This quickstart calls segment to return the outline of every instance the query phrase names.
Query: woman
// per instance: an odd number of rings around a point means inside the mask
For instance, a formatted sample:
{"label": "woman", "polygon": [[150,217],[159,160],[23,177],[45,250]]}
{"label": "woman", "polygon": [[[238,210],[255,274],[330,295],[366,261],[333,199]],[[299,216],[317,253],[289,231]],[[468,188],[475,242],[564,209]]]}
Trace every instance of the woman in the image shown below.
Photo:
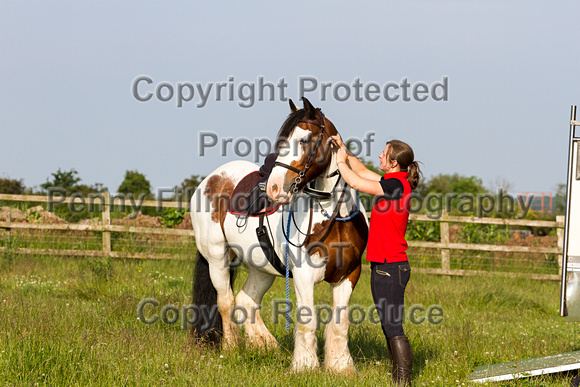
{"label": "woman", "polygon": [[388,142],[379,157],[380,161],[379,169],[386,173],[382,177],[369,169],[355,156],[348,151],[339,136],[333,136],[329,142],[336,141],[338,169],[346,182],[358,191],[376,196],[371,214],[370,227],[366,259],[371,262],[371,288],[373,297],[386,339],[392,367],[393,379],[397,385],[411,385],[412,353],[409,341],[403,331],[402,322],[404,314],[404,293],[411,271],[406,254],[407,244],[405,236],[409,213],[411,193],[417,186],[421,176],[421,172],[411,147],[402,141],[394,140]]}

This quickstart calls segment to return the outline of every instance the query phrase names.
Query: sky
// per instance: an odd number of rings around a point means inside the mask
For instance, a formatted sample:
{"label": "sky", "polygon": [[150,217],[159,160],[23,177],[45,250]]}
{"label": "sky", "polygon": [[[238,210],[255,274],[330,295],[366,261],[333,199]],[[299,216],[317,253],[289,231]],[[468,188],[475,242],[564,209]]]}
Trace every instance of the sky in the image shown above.
{"label": "sky", "polygon": [[[426,177],[454,173],[481,178],[485,186],[493,190],[500,185],[512,192],[554,192],[566,179],[570,106],[580,102],[579,2],[491,1],[335,2],[327,1],[257,2],[145,1],[92,1],[10,2],[1,0],[0,11],[0,176],[23,180],[27,187],[40,186],[56,171],[75,169],[84,184],[101,183],[115,193],[128,169],[144,173],[155,189],[177,186],[190,175],[206,175],[224,163],[237,159],[262,162],[263,158],[255,145],[260,138],[272,141],[289,112],[288,97],[300,105],[300,81],[305,83],[304,95],[332,121],[344,139],[374,138],[368,156],[364,148],[361,156],[376,163],[386,141],[399,138],[411,145]],[[267,85],[261,102],[258,97],[259,79],[275,88],[274,96]],[[248,98],[253,84],[255,95],[253,105]],[[321,83],[330,83],[323,97]],[[409,83],[405,102],[403,83]],[[179,89],[184,101],[178,102]]]}

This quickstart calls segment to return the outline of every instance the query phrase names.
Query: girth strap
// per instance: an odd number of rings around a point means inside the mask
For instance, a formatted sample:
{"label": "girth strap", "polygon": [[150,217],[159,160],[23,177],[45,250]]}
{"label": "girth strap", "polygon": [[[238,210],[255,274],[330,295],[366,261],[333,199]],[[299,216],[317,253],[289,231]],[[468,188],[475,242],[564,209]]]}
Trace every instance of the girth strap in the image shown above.
{"label": "girth strap", "polygon": [[[264,224],[264,212],[259,217],[259,226],[256,230],[256,234],[261,248],[269,262],[282,276],[286,276],[286,266],[283,262],[277,255],[273,247],[268,234],[268,230]],[[288,277],[292,278],[292,273],[290,272]]]}

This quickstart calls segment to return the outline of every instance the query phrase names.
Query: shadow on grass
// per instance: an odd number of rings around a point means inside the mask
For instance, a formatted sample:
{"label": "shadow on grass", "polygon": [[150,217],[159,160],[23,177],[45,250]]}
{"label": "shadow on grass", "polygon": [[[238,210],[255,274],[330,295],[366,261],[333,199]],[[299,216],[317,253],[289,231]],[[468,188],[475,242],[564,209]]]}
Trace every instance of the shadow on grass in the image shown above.
{"label": "shadow on grass", "polygon": [[[385,337],[380,329],[373,326],[362,326],[357,329],[351,329],[349,346],[355,363],[370,363],[375,364],[384,362],[389,363],[388,351]],[[438,357],[437,350],[422,340],[418,337],[410,337],[413,356],[413,374],[421,373],[427,362],[434,360]]]}
{"label": "shadow on grass", "polygon": [[244,368],[253,369],[267,367],[275,367],[290,368],[293,345],[293,339],[289,340],[286,336],[282,337],[278,337],[279,348],[261,348],[249,345],[243,337],[236,347],[229,349],[222,349],[221,345],[216,346],[201,339],[195,337],[189,334],[185,350],[191,358],[197,358],[203,355],[210,357],[225,357],[233,364]]}

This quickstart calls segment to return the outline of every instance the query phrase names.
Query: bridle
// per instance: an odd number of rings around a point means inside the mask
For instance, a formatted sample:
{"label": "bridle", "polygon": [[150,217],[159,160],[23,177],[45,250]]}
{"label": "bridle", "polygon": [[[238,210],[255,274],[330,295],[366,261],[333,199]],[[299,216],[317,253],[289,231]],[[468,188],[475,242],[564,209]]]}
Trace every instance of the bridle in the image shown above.
{"label": "bridle", "polygon": [[292,192],[295,194],[299,192],[300,186],[303,182],[306,171],[310,168],[315,158],[319,148],[322,142],[324,132],[330,137],[330,135],[326,129],[324,122],[324,116],[320,110],[318,110],[319,121],[309,120],[302,120],[297,123],[305,123],[312,124],[319,127],[321,129],[319,134],[316,140],[313,148],[309,155],[305,164],[302,170],[300,170],[287,164],[277,161],[274,163],[273,167],[280,166],[285,168],[298,174],[294,181]]}
{"label": "bridle", "polygon": [[[332,192],[325,192],[317,190],[307,186],[304,187],[304,191],[310,198],[310,214],[308,227],[306,233],[300,231],[294,219],[291,204],[288,223],[292,217],[295,226],[299,233],[306,236],[302,244],[298,245],[291,242],[282,225],[282,231],[287,242],[294,247],[300,247],[305,246],[311,237],[328,231],[329,227],[337,218],[340,205],[337,205],[331,217],[323,211],[323,213],[331,222],[327,226],[314,233],[311,232],[313,215],[313,204],[312,197],[326,199],[331,197],[338,184],[341,179],[339,178],[336,182]],[[287,164],[277,161],[274,163],[273,167],[280,166],[298,174],[293,183],[292,193],[298,194],[306,172],[312,165],[322,141],[325,132],[330,139],[330,135],[326,128],[324,122],[324,116],[321,111],[318,111],[318,121],[310,120],[302,120],[297,123],[306,123],[315,125],[321,129],[319,134],[303,168],[300,170]],[[340,174],[338,169],[326,177],[332,177]],[[349,220],[354,216],[358,214],[358,206],[356,211],[351,217],[339,220]],[[344,195],[344,189],[339,199],[340,204]]]}

